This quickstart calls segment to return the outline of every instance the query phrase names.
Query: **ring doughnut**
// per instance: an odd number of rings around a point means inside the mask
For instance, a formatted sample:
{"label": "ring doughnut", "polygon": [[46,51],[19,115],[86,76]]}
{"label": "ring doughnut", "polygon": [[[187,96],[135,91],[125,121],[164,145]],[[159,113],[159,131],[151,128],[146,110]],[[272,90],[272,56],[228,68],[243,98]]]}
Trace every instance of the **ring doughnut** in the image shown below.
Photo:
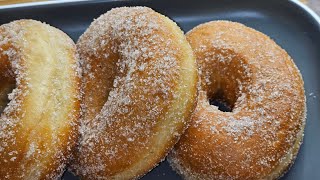
{"label": "ring doughnut", "polygon": [[146,7],[122,7],[111,10],[94,21],[78,41],[77,46],[83,72],[83,99],[82,104],[83,114],[80,131],[81,135],[79,147],[73,162],[71,170],[84,179],[100,178],[105,179],[128,179],[137,178],[149,171],[166,156],[187,126],[195,106],[197,91],[196,85],[198,80],[196,64],[192,50],[184,35],[177,25],[166,17]]}
{"label": "ring doughnut", "polygon": [[58,179],[63,172],[66,163],[71,154],[71,150],[75,147],[78,135],[78,120],[80,113],[80,78],[77,71],[79,67],[76,57],[76,50],[75,45],[71,39],[61,31],[43,23],[32,20],[19,20],[0,26],[0,141],[0,179]]}
{"label": "ring doughnut", "polygon": [[[198,63],[201,82],[198,103],[190,126],[169,156],[169,161],[174,169],[186,179],[275,179],[281,176],[287,171],[294,160],[302,143],[306,112],[306,106],[302,76],[293,61],[286,52],[267,36],[257,31],[238,23],[223,21],[214,21],[197,26],[187,34],[187,39],[194,51]],[[229,106],[229,112],[222,112],[215,106],[209,104],[215,101],[219,101]]]}

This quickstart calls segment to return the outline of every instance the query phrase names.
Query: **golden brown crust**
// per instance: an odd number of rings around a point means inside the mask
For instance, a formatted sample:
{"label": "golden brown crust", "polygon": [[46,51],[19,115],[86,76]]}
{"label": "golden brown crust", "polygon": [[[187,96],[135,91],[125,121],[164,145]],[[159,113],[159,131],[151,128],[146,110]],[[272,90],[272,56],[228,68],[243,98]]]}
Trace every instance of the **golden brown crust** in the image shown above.
{"label": "golden brown crust", "polygon": [[[187,34],[187,38],[194,51],[199,67],[200,75],[202,84],[198,104],[190,126],[170,155],[169,161],[174,168],[187,179],[274,179],[281,176],[294,159],[302,141],[306,107],[302,76],[289,55],[267,36],[259,32],[238,23],[223,21],[216,21],[203,24],[193,29]],[[220,112],[217,107],[208,104],[210,98],[220,98],[232,106],[232,112]]]}
{"label": "golden brown crust", "polygon": [[195,106],[197,74],[195,61],[191,49],[182,32],[177,25],[167,18],[146,7],[124,7],[113,9],[100,17],[92,23],[88,29],[79,39],[77,46],[83,69],[83,86],[84,91],[83,106],[83,117],[81,129],[81,139],[78,152],[72,166],[77,175],[85,179],[101,178],[108,179],[130,179],[139,177],[150,170],[165,157],[166,153],[171,149],[185,128]]}
{"label": "golden brown crust", "polygon": [[[57,179],[63,172],[67,160],[71,154],[71,150],[75,145],[78,135],[77,131],[80,106],[80,77],[77,71],[78,67],[75,55],[75,46],[71,39],[61,31],[40,22],[32,20],[19,20],[0,26],[0,71],[0,79],[6,83],[0,83],[1,100],[0,105],[6,105],[0,117],[0,177],[7,179]],[[8,90],[12,92],[7,96]],[[7,104],[7,100],[11,101]]]}

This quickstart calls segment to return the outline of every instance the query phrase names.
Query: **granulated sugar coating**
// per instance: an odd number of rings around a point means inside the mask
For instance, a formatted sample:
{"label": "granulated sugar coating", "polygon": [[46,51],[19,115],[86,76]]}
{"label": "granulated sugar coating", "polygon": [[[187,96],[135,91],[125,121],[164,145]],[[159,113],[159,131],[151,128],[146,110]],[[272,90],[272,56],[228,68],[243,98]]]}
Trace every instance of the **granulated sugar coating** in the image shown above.
{"label": "granulated sugar coating", "polygon": [[[174,169],[186,179],[276,179],[288,170],[296,156],[303,138],[303,133],[306,109],[303,82],[300,72],[286,52],[277,45],[269,38],[263,34],[238,23],[223,21],[215,21],[198,26],[187,34],[187,38],[191,45],[198,61],[201,80],[199,101],[190,126],[170,155],[169,160]],[[217,107],[210,105],[208,99],[215,99],[222,100],[231,106],[233,112],[220,112]]]}
{"label": "granulated sugar coating", "polygon": [[81,136],[79,147],[71,168],[76,174],[85,179],[111,179],[115,178],[122,179],[136,178],[146,173],[162,160],[178,139],[186,127],[195,106],[197,77],[196,66],[191,49],[182,32],[174,22],[147,7],[122,7],[111,10],[94,21],[78,41],[77,47],[83,70],[83,83],[82,119],[80,132]]}
{"label": "granulated sugar coating", "polygon": [[80,113],[80,89],[79,66],[75,54],[75,45],[69,37],[61,31],[40,22],[31,20],[19,20],[0,26],[0,114],[0,179],[58,179],[64,171],[66,160],[68,160],[77,140],[77,123]]}

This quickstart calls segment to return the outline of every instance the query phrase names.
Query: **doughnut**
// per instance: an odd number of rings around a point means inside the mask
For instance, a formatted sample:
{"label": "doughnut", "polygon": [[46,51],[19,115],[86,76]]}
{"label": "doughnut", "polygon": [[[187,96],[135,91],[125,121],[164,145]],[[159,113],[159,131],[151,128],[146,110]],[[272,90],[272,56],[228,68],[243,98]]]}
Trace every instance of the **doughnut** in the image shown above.
{"label": "doughnut", "polygon": [[198,76],[196,63],[192,50],[183,33],[176,24],[166,17],[146,7],[123,7],[112,9],[95,20],[80,38],[77,44],[77,48],[83,73],[83,87],[82,114],[80,132],[81,136],[78,148],[70,168],[75,174],[84,179],[130,179],[140,177],[150,170],[166,156],[186,128],[194,110],[196,101]]}
{"label": "doughnut", "polygon": [[80,110],[80,70],[79,62],[76,57],[76,48],[74,43],[66,34],[59,30],[43,23],[33,20],[18,20],[0,26],[0,138],[0,179],[57,179],[62,175],[66,164],[71,155],[72,149],[74,150],[78,137],[78,133]]}
{"label": "doughnut", "polygon": [[262,33],[238,23],[225,21],[212,21],[198,26],[187,33],[187,39],[193,49],[198,65],[201,82],[197,106],[192,118],[190,126],[170,154],[168,160],[173,169],[185,179],[276,179],[282,176],[290,167],[294,161],[302,142],[306,113],[306,103],[302,77],[298,69],[288,54],[272,40]]}

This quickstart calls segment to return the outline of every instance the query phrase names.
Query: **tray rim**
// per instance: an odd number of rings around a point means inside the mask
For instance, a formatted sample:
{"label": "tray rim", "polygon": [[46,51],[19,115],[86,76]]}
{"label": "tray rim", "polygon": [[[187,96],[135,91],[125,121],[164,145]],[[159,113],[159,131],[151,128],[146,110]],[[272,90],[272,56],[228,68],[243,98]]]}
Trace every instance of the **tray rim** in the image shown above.
{"label": "tray rim", "polygon": [[[56,0],[36,2],[30,2],[17,4],[5,5],[0,6],[0,10],[5,9],[12,9],[24,7],[34,7],[45,6],[64,5],[69,5],[77,3],[85,3],[104,2],[108,2],[119,1],[117,0],[108,0],[106,1],[98,0]],[[320,30],[320,15],[316,14],[312,9],[305,4],[298,0],[288,0],[287,2],[292,4],[300,8],[309,14],[317,23],[319,27],[319,32]]]}

